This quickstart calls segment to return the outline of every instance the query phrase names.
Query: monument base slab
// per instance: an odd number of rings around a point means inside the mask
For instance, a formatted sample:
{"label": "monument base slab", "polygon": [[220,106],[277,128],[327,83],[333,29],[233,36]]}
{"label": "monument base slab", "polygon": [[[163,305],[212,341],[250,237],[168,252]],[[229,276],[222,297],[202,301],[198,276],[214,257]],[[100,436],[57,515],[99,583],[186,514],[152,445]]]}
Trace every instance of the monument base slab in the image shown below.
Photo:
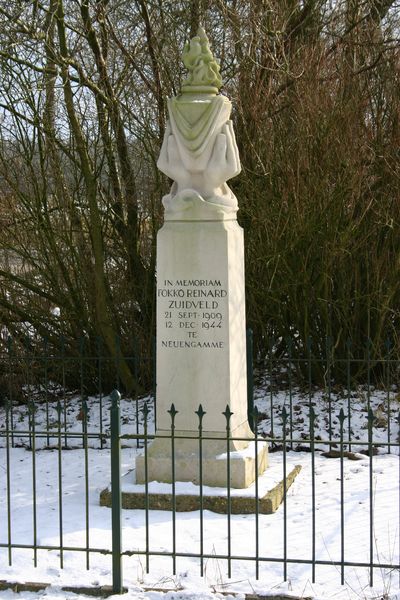
{"label": "monument base slab", "polygon": [[[201,477],[203,485],[217,487],[226,487],[228,483],[228,473],[230,488],[246,488],[252,484],[257,475],[261,475],[268,465],[268,451],[267,444],[258,441],[257,446],[254,441],[249,442],[234,440],[229,441],[230,448],[228,454],[227,441],[209,438],[203,441],[204,447],[202,453],[201,464],[202,470]],[[171,438],[156,438],[148,448],[147,457],[143,454],[136,459],[136,482],[142,484],[148,481],[155,481],[169,483],[173,480],[184,482],[200,483],[200,463],[199,440],[189,439],[175,439],[174,458],[172,462]]]}
{"label": "monument base slab", "polygon": [[[143,492],[143,485],[132,485],[129,481],[132,477],[132,471],[124,476],[122,484],[122,509],[176,510],[178,512],[196,511],[201,509],[223,514],[227,514],[229,510],[231,514],[272,514],[278,509],[284,498],[285,493],[290,487],[301,470],[301,465],[295,465],[287,475],[285,480],[263,484],[263,477],[259,477],[259,495],[258,502],[255,495],[246,494],[244,490],[232,490],[229,500],[225,490],[219,490],[212,494],[206,487],[202,496],[198,487],[191,486],[192,493],[181,492],[177,483],[178,490],[174,496],[171,492],[171,486],[165,485],[163,489],[156,491]],[[111,488],[107,488],[100,493],[100,506],[111,507]],[[129,480],[124,486],[124,478]]]}

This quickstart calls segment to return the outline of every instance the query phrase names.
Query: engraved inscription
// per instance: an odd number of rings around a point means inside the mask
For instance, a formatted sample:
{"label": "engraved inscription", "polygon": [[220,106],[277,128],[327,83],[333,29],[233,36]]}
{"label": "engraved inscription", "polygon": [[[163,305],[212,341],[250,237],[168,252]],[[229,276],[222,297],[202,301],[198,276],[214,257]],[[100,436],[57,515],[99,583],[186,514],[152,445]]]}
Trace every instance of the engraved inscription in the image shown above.
{"label": "engraved inscription", "polygon": [[158,284],[157,295],[159,321],[158,330],[161,348],[180,348],[184,349],[207,348],[222,349],[225,345],[224,334],[226,329],[228,293],[226,287],[220,279],[165,279]]}

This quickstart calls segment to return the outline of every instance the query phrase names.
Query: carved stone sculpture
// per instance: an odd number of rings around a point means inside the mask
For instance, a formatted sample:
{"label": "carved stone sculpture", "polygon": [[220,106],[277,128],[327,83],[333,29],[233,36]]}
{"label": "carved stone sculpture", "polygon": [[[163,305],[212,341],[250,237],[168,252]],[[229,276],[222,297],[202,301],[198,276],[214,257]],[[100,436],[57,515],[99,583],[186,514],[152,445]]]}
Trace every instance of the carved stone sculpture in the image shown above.
{"label": "carved stone sculpture", "polygon": [[168,106],[169,117],[158,163],[158,168],[174,181],[169,194],[163,198],[166,220],[185,218],[185,210],[192,208],[190,219],[196,218],[203,219],[220,217],[235,214],[238,208],[237,200],[225,181],[237,175],[241,170],[239,156],[231,119],[231,103],[225,96],[218,94],[222,84],[218,64],[211,53],[207,37],[203,29],[199,28],[197,35],[184,47],[183,60],[190,73],[183,83],[180,96],[169,99]]}
{"label": "carved stone sculpture", "polygon": [[[254,443],[247,416],[246,344],[245,315],[244,254],[243,231],[236,220],[237,200],[226,182],[240,172],[240,162],[231,120],[231,102],[219,92],[221,81],[218,65],[213,57],[204,31],[200,28],[197,35],[184,47],[183,60],[189,72],[178,97],[170,99],[168,104],[169,120],[157,167],[174,181],[169,194],[162,199],[165,208],[164,223],[157,235],[157,316],[156,361],[157,399],[156,435],[146,454],[138,457],[136,463],[136,482],[141,483],[153,480],[171,483],[172,479],[197,483],[201,480],[204,485],[226,486],[229,478],[231,487],[245,488],[267,467],[267,445]],[[203,443],[199,454],[199,415],[201,411]],[[174,427],[173,453],[171,449],[171,415]],[[227,439],[227,417],[229,421],[230,439]]]}

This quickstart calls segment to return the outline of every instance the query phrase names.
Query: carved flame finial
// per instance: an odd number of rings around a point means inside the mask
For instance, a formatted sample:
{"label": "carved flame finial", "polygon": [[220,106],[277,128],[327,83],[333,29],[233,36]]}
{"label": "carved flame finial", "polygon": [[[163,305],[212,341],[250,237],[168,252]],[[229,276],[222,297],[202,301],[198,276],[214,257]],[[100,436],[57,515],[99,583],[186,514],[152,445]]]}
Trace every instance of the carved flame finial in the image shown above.
{"label": "carved flame finial", "polygon": [[190,42],[186,42],[182,56],[184,64],[190,73],[184,81],[181,90],[184,93],[210,93],[217,94],[222,84],[222,80],[220,74],[220,68],[211,51],[209,45],[209,41],[203,28],[199,27],[197,35],[190,40]]}

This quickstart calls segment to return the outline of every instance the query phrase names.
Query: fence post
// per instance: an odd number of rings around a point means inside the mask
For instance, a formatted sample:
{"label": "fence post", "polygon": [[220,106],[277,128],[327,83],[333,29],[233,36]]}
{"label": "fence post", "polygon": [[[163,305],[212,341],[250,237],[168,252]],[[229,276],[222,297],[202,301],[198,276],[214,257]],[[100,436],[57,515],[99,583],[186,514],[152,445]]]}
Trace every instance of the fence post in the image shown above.
{"label": "fence post", "polygon": [[111,399],[112,403],[111,408],[111,493],[112,515],[112,563],[113,593],[118,594],[123,592],[122,582],[121,531],[121,471],[120,448],[120,404],[121,394],[115,389],[111,395]]}

